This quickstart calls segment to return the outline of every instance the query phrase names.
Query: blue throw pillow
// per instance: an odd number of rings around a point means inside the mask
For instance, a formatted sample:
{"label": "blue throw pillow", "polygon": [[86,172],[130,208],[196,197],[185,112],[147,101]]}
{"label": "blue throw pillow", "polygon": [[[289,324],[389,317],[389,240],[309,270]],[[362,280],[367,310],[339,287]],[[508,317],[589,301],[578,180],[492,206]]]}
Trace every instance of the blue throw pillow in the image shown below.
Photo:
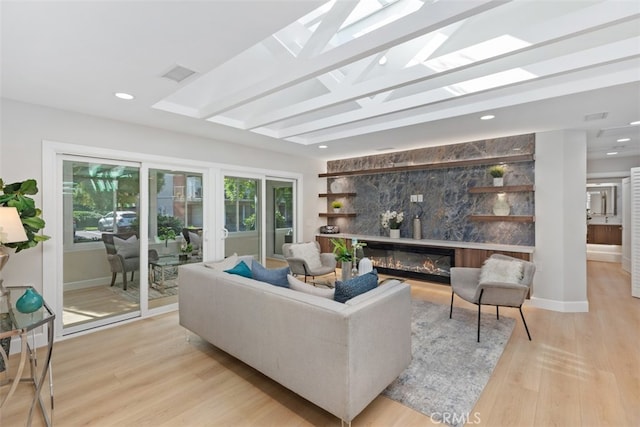
{"label": "blue throw pillow", "polygon": [[224,270],[224,272],[238,275],[249,278],[252,278],[252,272],[251,270],[244,261],[241,261],[234,267],[232,269]]}
{"label": "blue throw pillow", "polygon": [[334,300],[338,302],[344,303],[350,299],[364,293],[377,287],[378,281],[377,271],[373,269],[373,271],[346,281],[345,282],[339,281],[335,281],[335,289]]}
{"label": "blue throw pillow", "polygon": [[251,268],[254,279],[282,287],[289,287],[287,276],[289,273],[289,267],[285,267],[276,269],[268,269],[263,266],[258,262],[254,260]]}

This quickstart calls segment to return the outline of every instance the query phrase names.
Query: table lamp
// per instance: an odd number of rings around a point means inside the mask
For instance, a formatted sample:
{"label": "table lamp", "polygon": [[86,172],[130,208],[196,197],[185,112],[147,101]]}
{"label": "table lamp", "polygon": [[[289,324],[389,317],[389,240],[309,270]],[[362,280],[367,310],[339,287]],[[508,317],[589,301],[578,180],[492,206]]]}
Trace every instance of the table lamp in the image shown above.
{"label": "table lamp", "polygon": [[15,207],[0,207],[0,272],[9,259],[9,254],[4,249],[4,244],[9,243],[13,243],[27,241],[28,239],[18,212]]}

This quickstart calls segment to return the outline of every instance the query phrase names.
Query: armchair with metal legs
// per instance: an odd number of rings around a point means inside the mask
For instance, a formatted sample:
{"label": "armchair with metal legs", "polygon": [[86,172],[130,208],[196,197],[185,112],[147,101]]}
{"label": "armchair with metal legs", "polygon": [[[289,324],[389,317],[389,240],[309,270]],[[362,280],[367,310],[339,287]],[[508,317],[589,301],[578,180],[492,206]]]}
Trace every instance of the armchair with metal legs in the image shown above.
{"label": "armchair with metal legs", "polygon": [[533,263],[499,254],[494,254],[490,258],[522,263],[522,276],[517,283],[497,282],[480,282],[481,268],[461,267],[451,267],[451,286],[452,290],[450,310],[450,317],[452,319],[454,295],[478,306],[478,318],[477,339],[479,343],[480,337],[481,305],[496,305],[496,315],[499,320],[499,306],[518,308],[529,340],[532,340],[521,307],[529,293],[536,267]]}

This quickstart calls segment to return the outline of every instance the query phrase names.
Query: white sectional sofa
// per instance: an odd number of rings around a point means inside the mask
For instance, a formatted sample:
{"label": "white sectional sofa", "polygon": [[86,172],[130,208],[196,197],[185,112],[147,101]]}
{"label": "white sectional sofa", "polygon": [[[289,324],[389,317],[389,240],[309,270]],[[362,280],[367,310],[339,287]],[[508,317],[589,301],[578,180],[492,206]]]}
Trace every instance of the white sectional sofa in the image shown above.
{"label": "white sectional sofa", "polygon": [[398,281],[386,283],[343,304],[329,299],[214,270],[200,263],[181,266],[179,274],[179,317],[181,325],[214,345],[244,362],[311,402],[349,423],[397,377],[409,365],[411,358],[411,310],[409,285]]}

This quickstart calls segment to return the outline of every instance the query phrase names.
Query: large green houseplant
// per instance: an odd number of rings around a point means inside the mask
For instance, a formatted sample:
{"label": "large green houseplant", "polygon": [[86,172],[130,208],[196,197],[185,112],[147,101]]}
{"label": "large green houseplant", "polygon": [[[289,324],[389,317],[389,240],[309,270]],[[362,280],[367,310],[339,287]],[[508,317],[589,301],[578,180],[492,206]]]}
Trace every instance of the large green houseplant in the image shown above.
{"label": "large green houseplant", "polygon": [[15,248],[16,253],[37,246],[38,243],[48,240],[49,236],[38,234],[45,226],[45,222],[41,217],[42,211],[35,206],[35,201],[30,196],[34,195],[38,193],[37,183],[35,179],[30,179],[5,185],[2,179],[0,179],[0,206],[7,207],[15,207],[19,214],[28,240],[24,242],[8,243],[3,246]]}
{"label": "large green houseplant", "polygon": [[[45,222],[41,217],[42,211],[35,207],[35,201],[28,196],[37,194],[38,190],[36,181],[32,179],[5,185],[0,177],[0,207],[16,207],[28,240],[23,242],[7,243],[2,245],[8,247],[15,248],[16,253],[26,249],[34,247],[40,242],[48,240],[51,237],[38,234],[40,230],[44,228]],[[6,354],[10,353],[11,337],[0,339],[0,345],[4,350]],[[0,372],[4,372],[6,368],[3,360],[0,357]],[[2,278],[0,278],[0,294],[3,290],[2,285]],[[8,318],[2,318],[0,321],[5,322]],[[0,270],[4,264],[0,263]]]}

